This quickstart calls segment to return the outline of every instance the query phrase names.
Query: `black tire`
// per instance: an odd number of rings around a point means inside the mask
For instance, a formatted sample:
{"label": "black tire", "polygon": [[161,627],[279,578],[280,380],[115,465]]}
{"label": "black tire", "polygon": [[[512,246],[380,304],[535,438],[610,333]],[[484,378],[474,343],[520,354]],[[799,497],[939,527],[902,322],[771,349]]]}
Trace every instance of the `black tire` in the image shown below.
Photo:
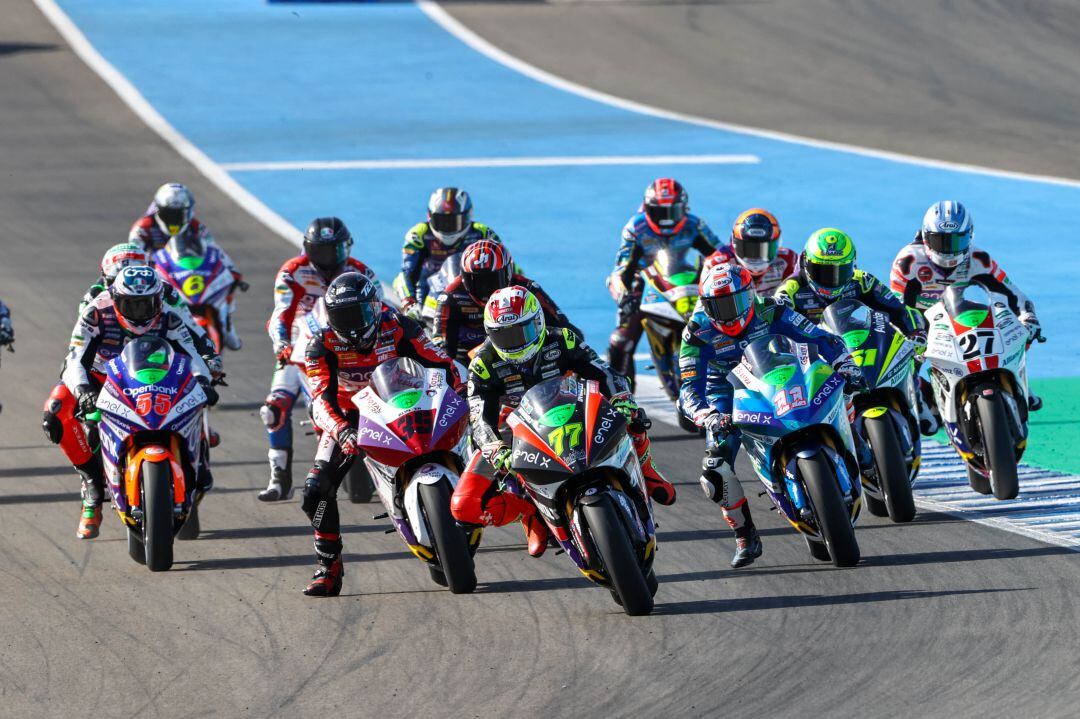
{"label": "black tire", "polygon": [[198,538],[200,531],[200,523],[198,511],[198,502],[193,502],[192,507],[186,520],[176,535],[177,539],[190,541]]}
{"label": "black tire", "polygon": [[429,564],[428,567],[429,575],[434,582],[440,586],[447,587],[448,583],[446,577],[440,568]]}
{"label": "black tire", "polygon": [[622,606],[627,615],[634,616],[650,614],[654,606],[653,596],[630,541],[626,528],[610,498],[603,495],[597,502],[582,507],[590,534],[614,591],[620,597]]}
{"label": "black tire", "polygon": [[374,485],[366,466],[362,460],[355,459],[345,479],[347,493],[351,503],[367,503],[371,501],[374,493]]}
{"label": "black tire", "polygon": [[827,459],[820,453],[807,458],[798,458],[798,468],[815,512],[820,531],[827,547],[834,566],[841,567],[848,567],[856,565],[860,558],[860,552],[848,510],[840,493],[838,483],[832,467]]}
{"label": "black tire", "polygon": [[140,535],[131,527],[126,527],[127,537],[127,546],[129,555],[133,560],[142,565],[146,564],[145,548]]}
{"label": "black tire", "polygon": [[475,590],[477,582],[473,559],[469,549],[466,533],[458,525],[451,515],[450,506],[451,489],[448,481],[444,479],[434,485],[422,484],[418,487],[420,503],[428,524],[439,561],[439,566],[446,581],[446,585],[452,593],[461,594],[471,593]]}
{"label": "black tire", "polygon": [[966,468],[969,485],[975,492],[985,495],[993,494],[989,479],[985,477],[969,466]]}
{"label": "black tire", "polygon": [[658,580],[653,569],[650,569],[645,576],[646,583],[651,595],[655,597],[655,595],[659,588]]}
{"label": "black tire", "polygon": [[1018,478],[1015,445],[1009,426],[1009,420],[1004,402],[998,391],[988,396],[979,394],[977,401],[984,451],[984,458],[991,475],[989,480],[995,497],[1000,500],[1014,499],[1018,494]]}
{"label": "black tire", "polygon": [[828,562],[832,559],[829,553],[828,547],[823,542],[812,540],[807,535],[802,535],[812,558],[819,561]]}
{"label": "black tire", "polygon": [[144,539],[146,566],[153,572],[170,570],[173,563],[173,544],[174,532],[172,479],[169,464],[165,462],[154,462],[144,461],[142,465],[142,484]]}
{"label": "black tire", "polygon": [[677,420],[680,428],[690,433],[697,435],[701,434],[702,430],[696,425],[680,411],[676,407]]}
{"label": "black tire", "polygon": [[898,523],[907,523],[914,519],[916,510],[909,478],[908,465],[901,448],[894,423],[886,416],[865,419],[867,439],[873,455],[881,490],[884,496],[888,514],[892,521]]}

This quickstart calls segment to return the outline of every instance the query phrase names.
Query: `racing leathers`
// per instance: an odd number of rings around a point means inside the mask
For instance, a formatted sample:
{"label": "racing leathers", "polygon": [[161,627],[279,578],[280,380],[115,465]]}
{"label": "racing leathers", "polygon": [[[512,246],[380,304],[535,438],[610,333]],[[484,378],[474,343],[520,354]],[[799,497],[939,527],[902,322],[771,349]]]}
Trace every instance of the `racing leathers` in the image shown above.
{"label": "racing leathers", "polygon": [[789,306],[815,323],[819,323],[826,308],[842,299],[856,300],[887,315],[891,323],[899,329],[918,346],[925,345],[925,334],[919,313],[906,307],[886,286],[873,275],[860,269],[855,269],[851,280],[833,297],[824,297],[811,287],[803,269],[779,285],[774,294],[774,299]]}
{"label": "racing leathers", "polygon": [[[768,298],[756,298],[752,316],[740,336],[730,336],[718,330],[699,305],[683,332],[680,353],[680,372],[681,382],[679,409],[698,426],[706,430],[706,450],[700,482],[706,495],[720,506],[725,519],[741,543],[757,536],[750,509],[741,485],[734,472],[734,463],[741,441],[741,433],[732,423],[733,389],[726,376],[741,361],[746,345],[769,334],[783,335],[797,342],[815,344],[822,358],[847,377],[861,374],[840,338],[818,328],[806,318],[783,304]],[[732,566],[743,566],[753,560],[739,562],[738,551]]]}
{"label": "racing leathers", "polygon": [[[476,300],[465,288],[461,277],[457,277],[439,294],[432,333],[433,340],[443,348],[446,353],[467,366],[470,361],[469,353],[484,342],[487,336],[484,327],[484,303]],[[522,275],[514,273],[509,284],[523,287],[535,295],[544,312],[547,326],[568,327],[581,336],[580,331],[570,323],[565,315],[538,283]]]}
{"label": "racing leathers", "polygon": [[340,521],[336,496],[339,485],[355,460],[362,457],[356,442],[358,413],[352,407],[351,398],[368,384],[375,369],[384,362],[401,357],[411,358],[426,367],[443,369],[456,391],[462,391],[464,383],[453,361],[427,338],[420,324],[383,305],[377,337],[370,352],[361,352],[327,325],[322,326],[313,334],[305,352],[305,369],[312,395],[313,420],[319,436],[318,447],[313,465],[304,485],[302,507],[314,528],[316,561],[321,568],[305,593],[317,596],[331,596],[339,592],[342,575]]}
{"label": "racing leathers", "polygon": [[[479,448],[473,455],[452,496],[451,509],[455,518],[463,523],[502,526],[517,520],[522,521],[529,539],[529,553],[538,557],[545,551],[548,530],[531,502],[515,493],[499,488],[483,474],[485,467],[498,467],[509,449],[500,432],[501,423],[529,389],[542,381],[563,376],[567,372],[576,372],[582,379],[598,381],[603,395],[616,400],[630,397],[626,379],[617,374],[570,328],[547,325],[545,341],[529,364],[525,366],[502,359],[489,339],[481,346],[469,366],[468,397],[473,444]],[[642,411],[637,410],[627,426],[651,496],[666,505],[675,500],[675,489],[658,471],[653,464],[646,431],[649,424]]]}
{"label": "racing leathers", "polygon": [[[760,296],[767,296],[773,293],[782,283],[796,272],[798,261],[798,253],[786,247],[779,247],[776,258],[771,261],[765,271],[759,275],[752,274],[754,291]],[[730,242],[717,248],[715,252],[705,259],[701,273],[703,277],[710,267],[723,263],[737,264],[738,260]]]}
{"label": "racing leathers", "polygon": [[[269,444],[270,486],[258,496],[265,501],[286,499],[291,495],[293,442],[292,410],[301,392],[307,393],[303,372],[303,347],[294,352],[294,345],[304,336],[302,325],[335,276],[327,276],[312,263],[306,255],[302,254],[284,263],[276,276],[274,308],[266,326],[279,364],[272,375],[270,391],[259,414],[267,430]],[[359,260],[348,258],[341,272],[360,272],[378,284],[374,272]]]}
{"label": "racing leathers", "polygon": [[[79,409],[92,406],[104,381],[106,363],[118,356],[134,336],[126,331],[120,323],[110,293],[99,293],[82,310],[74,327],[60,382],[46,401],[42,427],[50,441],[59,445],[82,479],[84,511],[90,511],[96,515],[89,534],[83,534],[84,524],[80,524],[80,536],[94,536],[100,520],[100,507],[104,498],[105,477],[99,448],[93,446],[84,429]],[[195,338],[198,328],[190,325],[190,314],[186,316],[167,303],[163,303],[161,314],[142,336],[159,336],[191,358],[192,371],[198,381],[208,388],[213,378],[211,370],[201,353]],[[209,491],[213,481],[206,457],[196,481],[200,492]],[[207,358],[214,362],[219,361],[214,353]]]}
{"label": "racing leathers", "polygon": [[[0,348],[7,347],[9,351],[13,351],[12,349],[15,338],[9,308],[0,300]],[[0,405],[1,410],[3,405]]]}
{"label": "racing leathers", "polygon": [[[157,206],[152,203],[143,216],[134,222],[129,232],[128,241],[144,248],[148,255],[165,247],[171,237],[156,223],[154,215],[157,211]],[[190,222],[180,235],[189,235],[195,238],[201,239],[204,244],[211,244],[215,241],[213,236],[202,222],[193,217]]]}
{"label": "racing leathers", "polygon": [[465,248],[479,240],[501,241],[497,234],[486,225],[473,221],[470,227],[458,241],[451,245],[445,244],[435,236],[427,222],[422,222],[413,226],[406,232],[402,252],[401,271],[393,284],[395,290],[402,302],[402,311],[407,311],[418,302],[422,307],[428,292],[428,279],[439,271],[446,260],[451,256],[463,252]]}
{"label": "racing leathers", "polygon": [[[893,263],[890,278],[890,286],[906,306],[920,313],[940,301],[948,286],[965,286],[979,280],[1006,297],[1011,309],[1029,332],[1029,343],[1042,333],[1033,302],[1008,278],[1004,271],[988,253],[972,244],[967,258],[953,268],[942,268],[931,262],[918,232],[913,241],[900,250]],[[921,394],[925,403],[933,407],[934,398],[928,384],[924,379]],[[1029,391],[1028,400],[1030,410],[1041,409],[1041,399]]]}
{"label": "racing leathers", "polygon": [[643,331],[642,316],[640,309],[645,282],[640,273],[654,261],[658,252],[664,248],[680,249],[691,247],[706,257],[712,254],[719,244],[717,237],[700,217],[688,213],[684,224],[679,232],[669,235],[658,234],[651,229],[644,211],[640,209],[624,226],[614,268],[607,281],[609,291],[618,305],[616,327],[609,339],[608,361],[613,370],[629,379],[632,388],[635,380],[634,353]]}

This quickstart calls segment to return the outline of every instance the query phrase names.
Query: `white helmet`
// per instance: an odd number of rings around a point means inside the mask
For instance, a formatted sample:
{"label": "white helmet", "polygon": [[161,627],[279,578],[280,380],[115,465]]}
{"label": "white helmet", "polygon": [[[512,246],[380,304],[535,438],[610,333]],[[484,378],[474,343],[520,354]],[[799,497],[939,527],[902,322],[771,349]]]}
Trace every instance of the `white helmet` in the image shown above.
{"label": "white helmet", "polygon": [[107,250],[101,261],[100,267],[102,276],[110,283],[123,268],[130,266],[143,266],[148,264],[147,254],[143,248],[133,243],[122,243],[113,246]]}
{"label": "white helmet", "polygon": [[155,221],[162,232],[171,237],[181,234],[189,225],[193,215],[195,201],[193,196],[185,185],[178,183],[166,183],[156,190],[153,202],[153,213]]}
{"label": "white helmet", "polygon": [[155,270],[147,266],[130,266],[122,269],[111,284],[110,291],[118,321],[125,330],[134,335],[143,335],[150,329],[161,315],[163,303],[163,284]]}
{"label": "white helmet", "polygon": [[472,202],[466,191],[452,187],[442,187],[436,189],[429,198],[428,207],[428,225],[434,235],[445,245],[452,246],[465,236],[471,227]]}
{"label": "white helmet", "polygon": [[926,211],[923,220],[920,234],[927,256],[932,263],[940,268],[951,269],[956,267],[968,258],[973,230],[973,225],[970,215],[962,204],[956,201],[947,200],[937,202]]}

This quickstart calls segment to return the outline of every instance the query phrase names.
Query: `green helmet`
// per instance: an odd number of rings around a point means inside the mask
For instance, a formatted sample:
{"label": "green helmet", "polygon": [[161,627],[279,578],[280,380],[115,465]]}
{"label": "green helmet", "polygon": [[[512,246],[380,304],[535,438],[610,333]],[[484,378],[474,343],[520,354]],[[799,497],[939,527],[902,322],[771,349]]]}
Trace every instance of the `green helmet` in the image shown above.
{"label": "green helmet", "polygon": [[834,298],[838,296],[854,275],[856,254],[854,243],[848,235],[842,231],[834,228],[823,228],[812,233],[806,244],[801,258],[804,271],[810,285],[819,295],[828,298]]}

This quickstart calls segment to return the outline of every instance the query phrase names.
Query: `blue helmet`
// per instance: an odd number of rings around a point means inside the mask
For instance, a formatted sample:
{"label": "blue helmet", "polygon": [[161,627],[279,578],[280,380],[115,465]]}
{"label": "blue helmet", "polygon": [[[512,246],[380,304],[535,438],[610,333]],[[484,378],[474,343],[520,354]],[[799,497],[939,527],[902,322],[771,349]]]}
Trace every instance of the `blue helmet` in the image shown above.
{"label": "blue helmet", "polygon": [[946,269],[953,269],[968,257],[973,233],[973,225],[970,214],[959,201],[946,200],[937,202],[926,211],[923,220],[920,234],[929,259],[933,264]]}

